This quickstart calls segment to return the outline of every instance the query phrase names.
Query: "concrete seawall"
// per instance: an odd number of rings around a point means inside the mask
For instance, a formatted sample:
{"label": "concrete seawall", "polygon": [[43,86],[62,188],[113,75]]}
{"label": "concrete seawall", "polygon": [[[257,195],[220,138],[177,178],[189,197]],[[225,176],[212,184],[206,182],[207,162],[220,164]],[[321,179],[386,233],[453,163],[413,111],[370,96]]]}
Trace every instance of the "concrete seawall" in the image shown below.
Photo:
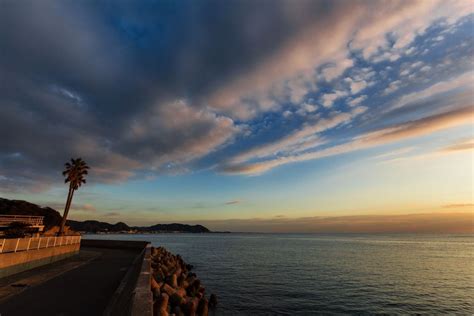
{"label": "concrete seawall", "polygon": [[0,278],[28,270],[37,267],[64,259],[78,253],[81,244],[73,244],[71,245],[65,245],[56,247],[36,249],[25,251],[6,253],[0,254]]}
{"label": "concrete seawall", "polygon": [[[45,282],[29,288],[0,305],[0,313],[7,315],[30,315],[37,311],[41,314],[49,314],[54,315],[62,313],[121,316],[130,315],[153,316],[153,294],[151,290],[151,246],[149,242],[132,241],[92,240],[82,239],[80,244],[69,245],[0,254],[0,272],[4,276],[31,269],[43,265],[40,269],[48,269],[48,264],[73,255],[80,251],[97,252],[97,257],[83,265],[54,277]],[[75,284],[74,290],[62,288],[66,284]],[[32,269],[30,273],[38,273],[45,270]]]}
{"label": "concrete seawall", "polygon": [[140,268],[135,287],[131,307],[131,311],[130,315],[135,316],[146,315],[153,316],[153,294],[151,290],[151,279],[152,275],[151,262],[151,244],[148,244],[143,251],[142,255],[142,259],[140,261]]}
{"label": "concrete seawall", "polygon": [[136,249],[140,251],[127,271],[109,302],[107,307],[103,314],[105,316],[120,316],[124,315],[149,316],[153,316],[153,294],[151,291],[151,246],[150,242],[134,241],[94,240],[90,239],[82,239],[82,247],[104,248],[117,249]]}

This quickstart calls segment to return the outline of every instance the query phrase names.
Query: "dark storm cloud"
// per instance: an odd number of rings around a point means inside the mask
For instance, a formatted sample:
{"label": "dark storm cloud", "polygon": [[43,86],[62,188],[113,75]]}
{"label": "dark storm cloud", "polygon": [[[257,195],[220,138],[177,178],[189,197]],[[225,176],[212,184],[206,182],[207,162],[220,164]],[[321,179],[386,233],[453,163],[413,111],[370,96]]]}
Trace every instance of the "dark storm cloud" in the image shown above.
{"label": "dark storm cloud", "polygon": [[204,94],[252,68],[259,64],[300,31],[316,21],[316,17],[327,13],[334,5],[328,2],[308,1],[300,1],[291,4],[286,1],[178,1],[174,2],[146,1],[138,3],[110,1],[99,3],[99,11],[105,12],[106,21],[116,29],[122,42],[127,48],[136,68],[147,74],[148,78],[158,81],[166,90],[184,96],[194,96]]}
{"label": "dark storm cloud", "polygon": [[303,13],[297,18],[288,12],[287,4],[267,1],[156,2],[103,1],[96,3],[69,3],[50,1],[3,1],[0,5],[0,135],[0,147],[1,189],[8,190],[23,188],[41,190],[43,186],[60,181],[60,169],[63,162],[72,156],[82,156],[94,167],[97,180],[111,181],[132,176],[133,170],[156,169],[169,162],[176,164],[202,156],[230,139],[239,129],[231,119],[206,110],[197,101],[198,97],[217,87],[229,78],[258,63],[308,22],[316,11],[304,10],[311,2],[302,2],[290,9]]}

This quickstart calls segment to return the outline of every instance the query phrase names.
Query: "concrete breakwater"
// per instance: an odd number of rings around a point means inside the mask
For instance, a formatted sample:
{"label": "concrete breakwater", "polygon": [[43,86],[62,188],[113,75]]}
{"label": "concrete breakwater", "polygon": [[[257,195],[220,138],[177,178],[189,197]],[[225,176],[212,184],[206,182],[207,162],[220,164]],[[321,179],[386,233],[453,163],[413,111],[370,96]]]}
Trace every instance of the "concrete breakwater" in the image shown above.
{"label": "concrete breakwater", "polygon": [[205,294],[205,289],[195,274],[191,272],[192,265],[186,264],[180,255],[174,255],[162,247],[155,248],[151,248],[151,268],[152,272],[151,283],[151,289],[153,293],[153,314],[156,316],[166,316],[170,315],[183,316],[207,316],[210,308],[214,308],[217,303],[216,295],[211,294],[208,300]]}

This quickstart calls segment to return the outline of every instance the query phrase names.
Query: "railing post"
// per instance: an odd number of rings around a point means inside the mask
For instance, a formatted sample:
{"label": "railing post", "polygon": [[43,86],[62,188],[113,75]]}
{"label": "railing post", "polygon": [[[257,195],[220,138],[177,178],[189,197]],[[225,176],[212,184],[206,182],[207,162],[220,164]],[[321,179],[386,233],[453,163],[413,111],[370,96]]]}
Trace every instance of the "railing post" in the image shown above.
{"label": "railing post", "polygon": [[15,247],[15,251],[13,252],[16,252],[19,245],[20,239],[19,237],[17,240],[17,242]]}
{"label": "railing post", "polygon": [[0,249],[0,253],[2,253],[4,248],[5,242],[6,244],[6,239],[3,239],[3,241]]}
{"label": "railing post", "polygon": [[55,235],[54,239],[54,243],[53,247],[57,246],[56,245],[56,242],[57,238]]}
{"label": "railing post", "polygon": [[28,245],[27,244],[27,249],[26,250],[28,251],[30,246],[31,240],[33,238],[29,238]]}
{"label": "railing post", "polygon": [[48,248],[49,244],[50,237],[48,237],[47,241],[46,248]]}
{"label": "railing post", "polygon": [[40,249],[41,237],[38,237],[38,244],[37,249],[39,250]]}

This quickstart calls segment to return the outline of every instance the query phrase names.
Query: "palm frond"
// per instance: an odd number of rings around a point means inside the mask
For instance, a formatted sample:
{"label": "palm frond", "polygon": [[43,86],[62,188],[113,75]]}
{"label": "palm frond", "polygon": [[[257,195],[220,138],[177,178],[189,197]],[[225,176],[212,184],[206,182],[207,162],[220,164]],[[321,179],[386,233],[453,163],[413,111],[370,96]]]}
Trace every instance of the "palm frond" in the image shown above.
{"label": "palm frond", "polygon": [[70,182],[73,189],[76,190],[84,183],[86,183],[85,177],[88,173],[88,169],[90,168],[82,158],[71,158],[71,161],[65,163],[65,169],[62,173],[66,178],[64,183]]}

